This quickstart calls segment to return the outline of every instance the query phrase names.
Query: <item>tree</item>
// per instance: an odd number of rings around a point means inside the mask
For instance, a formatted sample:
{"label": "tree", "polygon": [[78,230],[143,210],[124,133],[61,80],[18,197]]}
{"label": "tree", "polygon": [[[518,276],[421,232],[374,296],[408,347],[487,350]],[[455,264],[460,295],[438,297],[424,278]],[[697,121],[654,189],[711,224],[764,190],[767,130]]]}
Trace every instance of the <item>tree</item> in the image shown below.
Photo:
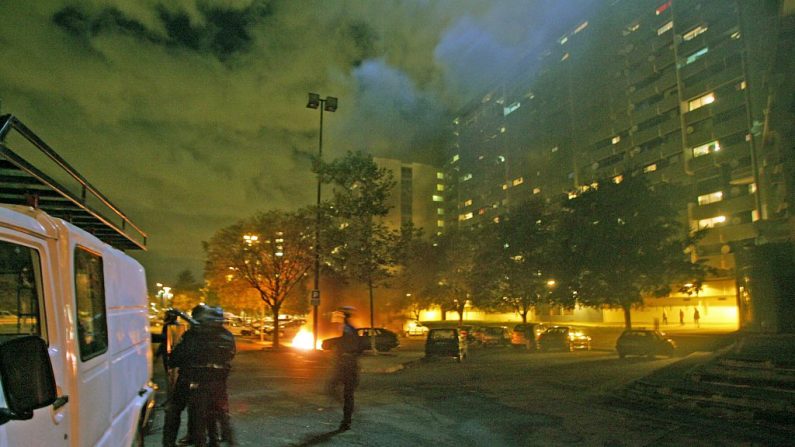
{"label": "tree", "polygon": [[202,286],[201,282],[197,281],[191,271],[186,269],[180,272],[171,290],[173,295],[172,302],[173,307],[184,310],[189,310],[202,301],[201,290]]}
{"label": "tree", "polygon": [[[390,211],[386,201],[395,184],[391,172],[377,166],[370,155],[359,152],[348,152],[346,156],[328,163],[319,162],[317,168],[323,181],[331,185],[333,197],[331,203],[327,203],[328,213],[332,220],[327,227],[326,235],[329,239],[324,245],[331,248],[328,254],[330,263],[343,277],[357,281],[367,286],[370,300],[370,324],[374,326],[374,289],[379,286],[389,277],[394,261],[393,250],[398,236],[396,232],[387,228],[380,220]],[[374,347],[375,340],[373,337],[371,341]]]}
{"label": "tree", "polygon": [[314,266],[314,216],[305,209],[295,212],[270,211],[260,213],[217,231],[209,241],[204,243],[206,254],[205,274],[212,286],[223,293],[240,294],[253,291],[270,309],[274,320],[273,343],[274,348],[280,347],[278,325],[280,310],[293,289],[304,281],[306,272]]}
{"label": "tree", "polygon": [[398,299],[398,305],[403,311],[408,311],[413,319],[419,320],[421,311],[433,303],[432,293],[435,277],[434,266],[438,264],[439,251],[430,240],[423,237],[423,231],[408,224],[403,226],[395,249],[396,269],[390,285],[399,292]]}
{"label": "tree", "polygon": [[439,249],[439,255],[433,292],[435,301],[444,309],[454,309],[459,315],[459,326],[463,324],[464,311],[468,300],[475,305],[481,295],[477,292],[482,289],[478,287],[480,276],[476,260],[479,254],[479,230],[475,228],[452,228],[437,239],[437,245]]}
{"label": "tree", "polygon": [[664,183],[651,185],[641,176],[627,177],[620,183],[609,181],[599,182],[599,189],[590,189],[574,199],[566,202],[562,211],[559,230],[566,243],[568,275],[564,275],[570,289],[574,290],[578,301],[589,306],[619,308],[623,310],[627,329],[631,327],[631,307],[642,302],[644,296],[654,295],[661,296],[671,291],[669,285],[702,279],[707,269],[699,262],[691,262],[686,252],[692,249],[695,241],[678,218],[676,200],[681,196],[674,186]]}
{"label": "tree", "polygon": [[489,297],[493,307],[509,306],[522,317],[523,324],[527,322],[527,315],[537,305],[549,302],[551,287],[556,284],[555,278],[558,267],[558,261],[553,230],[551,212],[541,199],[531,199],[520,204],[499,220],[491,239],[481,239],[488,242],[477,260],[481,266],[478,271],[485,272],[480,282],[480,286]]}

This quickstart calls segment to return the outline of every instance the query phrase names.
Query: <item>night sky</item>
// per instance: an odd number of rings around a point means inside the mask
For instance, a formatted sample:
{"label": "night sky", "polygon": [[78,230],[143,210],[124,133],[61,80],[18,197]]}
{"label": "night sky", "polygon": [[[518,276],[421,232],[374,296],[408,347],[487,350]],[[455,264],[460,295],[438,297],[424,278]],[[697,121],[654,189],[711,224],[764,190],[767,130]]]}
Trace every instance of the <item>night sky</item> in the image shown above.
{"label": "night sky", "polygon": [[314,204],[316,187],[308,156],[317,153],[318,111],[305,108],[308,91],[339,97],[339,111],[324,116],[324,158],[331,159],[349,150],[365,150],[377,155],[426,162],[439,161],[456,110],[479,95],[523,57],[536,52],[573,27],[595,0],[481,0],[351,1],[149,0],[103,1],[7,0],[0,2],[0,114],[13,113],[55,149],[149,235],[148,252],[132,252],[146,268],[149,282],[172,283],[185,268],[201,279],[203,260],[201,242],[210,238],[214,231],[258,210],[289,209]]}

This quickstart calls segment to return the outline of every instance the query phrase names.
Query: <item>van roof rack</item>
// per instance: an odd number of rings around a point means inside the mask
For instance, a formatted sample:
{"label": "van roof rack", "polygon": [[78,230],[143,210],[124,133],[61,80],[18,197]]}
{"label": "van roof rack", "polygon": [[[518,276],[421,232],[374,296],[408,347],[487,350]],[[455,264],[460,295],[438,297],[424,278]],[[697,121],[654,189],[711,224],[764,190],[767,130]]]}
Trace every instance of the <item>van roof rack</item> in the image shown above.
{"label": "van roof rack", "polygon": [[11,114],[0,116],[0,203],[27,205],[41,209],[51,215],[65,220],[87,231],[103,241],[121,250],[132,249],[146,250],[147,235],[37,135]]}

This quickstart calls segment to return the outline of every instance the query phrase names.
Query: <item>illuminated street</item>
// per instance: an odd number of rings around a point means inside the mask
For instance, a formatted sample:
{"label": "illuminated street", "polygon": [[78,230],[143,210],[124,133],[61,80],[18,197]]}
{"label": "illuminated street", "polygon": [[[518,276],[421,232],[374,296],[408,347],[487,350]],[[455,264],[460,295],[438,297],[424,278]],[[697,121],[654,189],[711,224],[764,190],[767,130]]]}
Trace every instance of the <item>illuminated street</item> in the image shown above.
{"label": "illuminated street", "polygon": [[[612,393],[630,382],[678,361],[682,357],[654,359],[634,358],[620,360],[615,353],[606,348],[616,330],[612,327],[596,338],[594,350],[589,352],[533,353],[507,348],[471,348],[469,359],[461,364],[448,360],[414,361],[395,373],[367,373],[377,364],[394,364],[400,356],[418,358],[423,348],[422,339],[402,340],[403,346],[395,353],[363,356],[362,365],[365,370],[356,397],[357,408],[352,431],[336,433],[342,407],[323,394],[322,389],[330,358],[328,353],[309,354],[287,348],[280,352],[263,350],[255,343],[242,340],[230,382],[230,402],[232,415],[241,446],[361,445],[366,446],[441,445],[612,445],[780,445],[784,436],[740,424],[728,425],[718,420],[709,420],[682,413],[653,413],[629,404],[618,405]],[[147,439],[146,445],[159,446],[159,414],[152,434]],[[683,337],[683,354],[699,344]],[[706,335],[699,338],[716,342],[720,337]]]}

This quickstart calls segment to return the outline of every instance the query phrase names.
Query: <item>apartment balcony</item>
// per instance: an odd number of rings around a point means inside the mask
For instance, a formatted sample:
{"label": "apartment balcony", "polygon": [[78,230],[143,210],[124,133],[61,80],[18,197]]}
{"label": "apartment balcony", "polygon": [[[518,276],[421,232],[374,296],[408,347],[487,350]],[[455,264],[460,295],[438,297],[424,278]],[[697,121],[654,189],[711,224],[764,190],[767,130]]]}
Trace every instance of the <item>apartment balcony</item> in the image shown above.
{"label": "apartment balcony", "polygon": [[754,223],[743,223],[745,224],[733,225],[726,225],[715,228],[708,229],[705,237],[700,240],[699,244],[709,245],[714,244],[726,244],[732,242],[747,240],[756,238],[758,234]]}
{"label": "apartment balcony", "polygon": [[670,66],[674,64],[675,60],[673,51],[667,51],[662,53],[661,53],[655,57],[654,62],[655,68],[657,71],[661,71]]}
{"label": "apartment balcony", "polygon": [[713,132],[716,137],[719,138],[734,134],[741,131],[748,132],[748,124],[746,116],[738,116],[727,121],[717,124],[713,126]]}
{"label": "apartment balcony", "polygon": [[663,113],[675,108],[679,108],[679,101],[676,95],[672,95],[662,99],[656,106],[658,113]]}
{"label": "apartment balcony", "polygon": [[727,198],[718,202],[705,205],[695,206],[691,208],[691,214],[690,218],[694,220],[699,220],[721,215],[730,216],[736,213],[744,211],[750,211],[755,208],[754,197],[751,193],[740,196]]}
{"label": "apartment balcony", "polygon": [[695,110],[688,112],[684,115],[686,125],[691,125],[698,122],[702,121],[712,116],[712,110],[710,106],[704,106]]}

